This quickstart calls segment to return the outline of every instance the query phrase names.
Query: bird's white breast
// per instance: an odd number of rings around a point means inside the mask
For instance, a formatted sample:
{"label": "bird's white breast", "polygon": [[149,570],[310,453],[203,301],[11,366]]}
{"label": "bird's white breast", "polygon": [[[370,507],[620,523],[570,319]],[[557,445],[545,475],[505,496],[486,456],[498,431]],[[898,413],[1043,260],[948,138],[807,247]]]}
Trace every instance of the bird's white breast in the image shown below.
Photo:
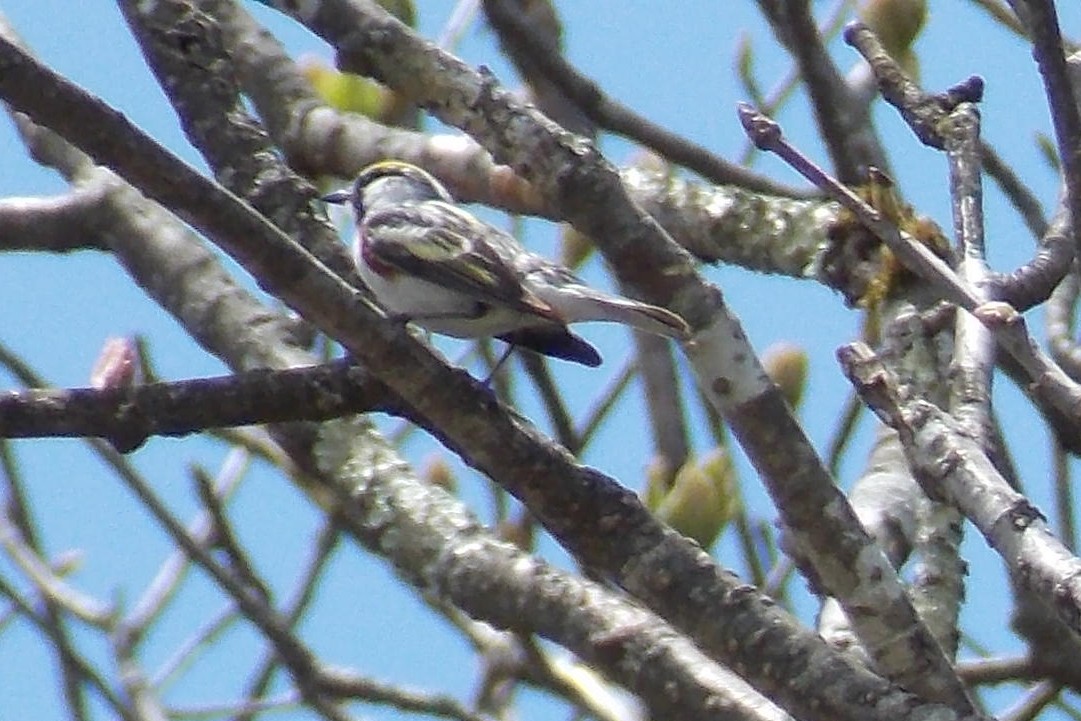
{"label": "bird's white breast", "polygon": [[355,253],[359,275],[372,292],[380,304],[390,315],[403,316],[430,331],[461,338],[472,338],[498,335],[521,328],[538,324],[536,318],[504,308],[484,307],[486,313],[476,318],[478,304],[476,300],[462,293],[401,272],[382,275],[373,270]]}

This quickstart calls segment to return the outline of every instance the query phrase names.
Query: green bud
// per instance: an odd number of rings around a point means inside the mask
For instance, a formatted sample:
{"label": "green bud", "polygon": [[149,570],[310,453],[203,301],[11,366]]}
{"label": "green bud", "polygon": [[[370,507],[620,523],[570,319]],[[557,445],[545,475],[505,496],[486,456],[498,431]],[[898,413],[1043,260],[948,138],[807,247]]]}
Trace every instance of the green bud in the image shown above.
{"label": "green bud", "polygon": [[309,56],[300,59],[301,70],[311,83],[315,91],[330,106],[340,111],[357,113],[376,120],[382,119],[393,101],[393,94],[375,82],[356,75],[341,72],[327,65],[319,58]]}
{"label": "green bud", "polygon": [[700,463],[690,459],[677,473],[672,488],[656,509],[656,515],[676,530],[694,540],[706,549],[711,547],[735,512],[732,490],[736,481],[735,470],[730,457],[723,449],[715,449]]}
{"label": "green bud", "polygon": [[860,9],[859,14],[864,23],[878,36],[886,50],[895,60],[900,61],[905,52],[909,50],[923,28],[927,15],[927,0],[866,0]]}
{"label": "green bud", "polygon": [[779,343],[767,349],[763,355],[763,364],[768,375],[779,387],[786,400],[793,409],[798,408],[806,388],[808,375],[808,356],[804,350],[792,344],[784,343]]}

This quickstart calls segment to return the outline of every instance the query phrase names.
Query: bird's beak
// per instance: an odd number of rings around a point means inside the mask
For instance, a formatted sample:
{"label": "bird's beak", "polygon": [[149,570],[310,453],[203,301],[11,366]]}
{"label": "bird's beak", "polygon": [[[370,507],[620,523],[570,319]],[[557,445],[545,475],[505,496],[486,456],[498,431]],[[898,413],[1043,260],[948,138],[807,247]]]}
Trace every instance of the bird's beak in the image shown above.
{"label": "bird's beak", "polygon": [[323,196],[319,199],[327,203],[336,204],[343,204],[350,200],[351,196],[351,191],[347,189],[342,189]]}

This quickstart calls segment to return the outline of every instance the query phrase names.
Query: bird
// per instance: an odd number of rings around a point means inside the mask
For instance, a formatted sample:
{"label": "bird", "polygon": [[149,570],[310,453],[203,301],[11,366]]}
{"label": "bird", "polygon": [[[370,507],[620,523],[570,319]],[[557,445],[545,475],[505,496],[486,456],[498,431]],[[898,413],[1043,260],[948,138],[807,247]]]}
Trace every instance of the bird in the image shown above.
{"label": "bird", "polygon": [[390,317],[414,323],[428,331],[460,338],[494,337],[509,344],[507,356],[516,346],[590,367],[601,365],[602,357],[595,347],[567,327],[571,324],[586,321],[610,321],[678,340],[689,339],[690,329],[681,317],[666,309],[591,288],[563,266],[525,249],[516,239],[458,206],[449,192],[434,176],[414,164],[386,159],[363,168],[350,187],[321,197],[327,203],[352,205],[356,230],[351,251],[361,278]]}

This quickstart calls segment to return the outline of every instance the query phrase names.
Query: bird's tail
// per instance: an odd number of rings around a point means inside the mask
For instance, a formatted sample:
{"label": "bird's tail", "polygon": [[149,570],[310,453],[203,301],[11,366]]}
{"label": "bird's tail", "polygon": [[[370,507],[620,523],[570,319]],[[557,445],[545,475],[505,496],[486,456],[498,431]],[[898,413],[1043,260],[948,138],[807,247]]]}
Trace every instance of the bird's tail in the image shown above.
{"label": "bird's tail", "polygon": [[550,286],[531,288],[539,297],[553,308],[569,323],[589,321],[604,321],[621,323],[642,331],[679,340],[686,340],[690,335],[689,326],[681,317],[663,308],[605,293],[575,283],[557,288]]}
{"label": "bird's tail", "polygon": [[514,346],[521,346],[542,354],[575,362],[591,367],[597,367],[603,362],[599,353],[592,345],[563,326],[553,325],[522,328],[497,336],[497,337]]}

